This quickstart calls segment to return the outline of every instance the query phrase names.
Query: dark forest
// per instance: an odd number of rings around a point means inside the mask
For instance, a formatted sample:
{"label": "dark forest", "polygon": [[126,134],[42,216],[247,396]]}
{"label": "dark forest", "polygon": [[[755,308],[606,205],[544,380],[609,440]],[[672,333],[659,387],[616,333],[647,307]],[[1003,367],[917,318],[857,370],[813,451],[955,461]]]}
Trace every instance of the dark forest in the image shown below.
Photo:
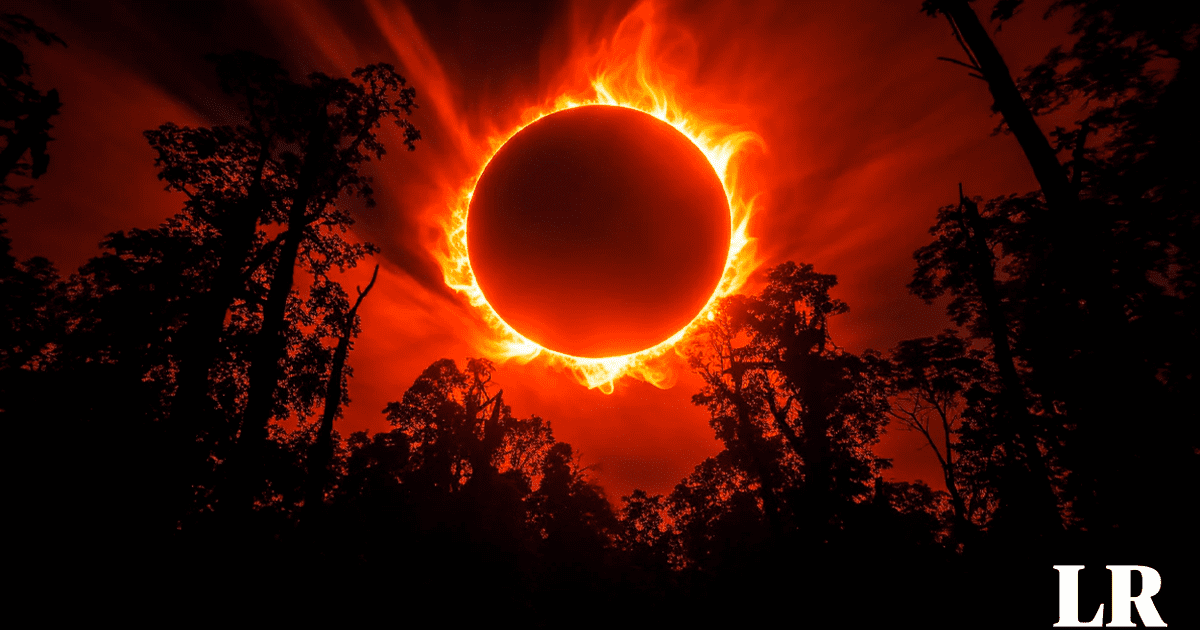
{"label": "dark forest", "polygon": [[[681,347],[718,449],[666,493],[607,494],[576,449],[554,435],[557,421],[508,405],[496,359],[428,356],[417,379],[397,387],[376,431],[338,430],[363,364],[352,370],[357,338],[373,322],[360,311],[378,296],[379,248],[354,229],[358,211],[375,207],[374,163],[423,160],[422,87],[382,60],[347,73],[295,75],[276,59],[245,51],[196,51],[236,112],[235,121],[198,127],[165,120],[144,132],[160,184],[182,205],[161,225],[129,225],[108,235],[76,271],[13,252],[16,235],[0,231],[0,414],[7,426],[17,570],[34,598],[83,616],[168,621],[208,618],[384,618],[400,624],[463,626],[503,620],[523,626],[734,627],[777,622],[792,627],[1050,627],[1058,618],[1058,565],[1080,565],[1079,619],[1112,618],[1107,564],[1152,566],[1162,578],[1156,610],[1174,628],[1199,620],[1193,512],[1200,448],[1196,418],[1198,341],[1197,57],[1200,5],[1111,0],[1059,0],[1052,14],[1069,17],[1070,40],[1027,69],[1010,68],[992,38],[1024,5],[1017,1],[913,0],[911,9],[941,23],[961,54],[940,62],[989,95],[997,143],[1016,144],[1038,187],[984,199],[961,185],[911,256],[908,291],[946,316],[945,331],[855,352],[837,338],[837,320],[855,306],[838,298],[838,277],[803,260],[771,262],[753,291],[722,298],[711,317]],[[0,211],[6,217],[39,211],[40,178],[56,167],[55,125],[71,113],[27,58],[35,48],[72,46],[30,14],[0,15]],[[875,450],[885,432],[912,431],[941,470],[938,483],[887,479],[891,462]],[[345,283],[342,271],[373,269],[368,282]]]}

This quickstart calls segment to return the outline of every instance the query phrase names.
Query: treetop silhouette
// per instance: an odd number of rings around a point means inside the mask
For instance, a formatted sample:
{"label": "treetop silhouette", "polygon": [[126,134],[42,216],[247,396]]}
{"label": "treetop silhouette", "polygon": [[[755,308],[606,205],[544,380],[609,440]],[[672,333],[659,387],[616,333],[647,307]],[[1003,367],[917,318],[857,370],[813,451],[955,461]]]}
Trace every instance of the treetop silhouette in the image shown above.
{"label": "treetop silhouette", "polygon": [[43,92],[35,87],[30,76],[30,67],[19,44],[31,36],[43,45],[66,44],[61,38],[39,26],[32,20],[22,14],[2,13],[0,17],[0,137],[6,142],[0,152],[0,203],[21,205],[33,200],[30,186],[14,188],[7,181],[11,174],[36,179],[47,171],[50,156],[47,151],[51,128],[50,119],[59,113],[61,104],[57,90],[53,89]]}
{"label": "treetop silhouette", "polygon": [[[421,138],[410,121],[416,92],[387,64],[368,65],[345,77],[290,77],[279,62],[245,52],[210,56],[225,95],[240,105],[234,120],[196,128],[167,123],[146,133],[164,186],[182,199],[182,211],[159,226],[109,233],[99,254],[64,279],[46,259],[16,260],[9,236],[0,229],[0,404],[15,452],[16,521],[41,570],[129,567],[194,604],[221,601],[206,590],[244,587],[260,602],[316,592],[301,610],[353,601],[401,606],[399,616],[508,612],[530,628],[611,613],[623,623],[746,621],[801,610],[852,610],[852,624],[895,623],[894,613],[930,601],[926,625],[962,626],[962,618],[1023,626],[1039,612],[1020,607],[1054,562],[1140,562],[1160,569],[1174,592],[1185,593],[1191,500],[1200,451],[1194,413],[1197,379],[1195,113],[1196,8],[1101,0],[1062,0],[1051,11],[1072,11],[1075,38],[1020,76],[1012,75],[984,23],[965,0],[928,0],[922,9],[948,18],[971,70],[986,82],[1000,115],[1034,170],[1040,189],[982,199],[960,189],[937,213],[927,243],[915,252],[911,293],[943,307],[952,328],[933,336],[901,340],[887,354],[841,346],[834,319],[848,312],[833,275],[790,261],[767,269],[761,292],[722,298],[685,348],[701,384],[692,402],[705,409],[721,451],[703,460],[665,496],[634,489],[616,511],[573,447],[557,440],[546,418],[515,415],[487,359],[434,360],[383,411],[384,430],[340,436],[336,422],[350,401],[350,360],[380,268],[351,296],[341,274],[378,250],[354,235],[355,208],[373,204],[367,163],[383,158],[389,120],[408,150]],[[26,39],[62,43],[22,16],[0,15],[0,117],[4,176],[33,178],[45,172],[54,98],[33,88],[21,47]],[[896,427],[918,432],[947,492],[920,481],[888,481],[880,436]],[[1038,117],[1085,103],[1072,126],[1043,133]],[[991,21],[1004,25],[1024,6],[1017,0],[993,3]],[[12,184],[2,201],[28,202],[30,189]]]}
{"label": "treetop silhouette", "polygon": [[[387,153],[377,131],[385,120],[396,124],[409,151],[421,135],[405,116],[413,111],[415,92],[389,64],[376,64],[356,69],[348,79],[313,73],[303,83],[292,80],[277,62],[244,52],[211,55],[223,89],[236,98],[243,119],[235,125],[195,128],[167,124],[146,133],[167,188],[187,195],[183,219],[191,230],[209,240],[218,260],[210,284],[197,291],[195,311],[179,335],[180,374],[174,408],[184,417],[212,408],[209,385],[221,343],[230,336],[229,317],[246,329],[249,341],[240,350],[246,363],[244,405],[234,421],[238,447],[230,456],[237,495],[250,497],[270,419],[293,410],[303,412],[309,400],[288,400],[279,384],[290,372],[281,362],[296,355],[288,349],[296,340],[295,326],[324,322],[329,337],[342,338],[344,314],[349,310],[344,292],[329,276],[334,269],[345,270],[376,250],[375,246],[346,239],[354,219],[337,199],[352,194],[373,205],[371,179],[361,171],[362,165]],[[308,301],[294,304],[297,266],[309,275]]]}

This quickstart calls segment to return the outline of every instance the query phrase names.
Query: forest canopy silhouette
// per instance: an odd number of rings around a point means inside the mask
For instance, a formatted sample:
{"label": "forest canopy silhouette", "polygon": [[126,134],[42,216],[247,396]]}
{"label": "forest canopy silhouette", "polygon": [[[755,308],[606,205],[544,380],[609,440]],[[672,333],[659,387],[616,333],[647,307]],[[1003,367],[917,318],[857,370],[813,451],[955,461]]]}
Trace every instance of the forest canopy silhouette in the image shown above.
{"label": "forest canopy silhouette", "polygon": [[[886,350],[851,351],[839,338],[839,320],[854,307],[838,297],[838,277],[803,261],[772,261],[753,290],[723,298],[678,349],[700,385],[690,401],[706,414],[717,448],[667,493],[608,494],[573,446],[555,437],[554,421],[507,405],[497,364],[484,357],[423,357],[426,368],[381,411],[381,431],[339,432],[339,421],[354,399],[356,340],[373,323],[361,309],[379,296],[380,250],[355,228],[358,214],[374,206],[377,165],[401,174],[426,157],[416,115],[425,90],[382,61],[337,74],[291,75],[280,61],[247,51],[206,55],[209,70],[236,114],[220,125],[161,124],[144,132],[159,182],[180,206],[164,223],[112,231],[79,269],[64,274],[46,257],[17,258],[9,232],[0,232],[0,413],[10,428],[20,541],[40,558],[22,566],[48,580],[64,567],[89,577],[121,565],[163,606],[186,607],[189,592],[232,606],[224,588],[316,610],[404,603],[397,617],[522,618],[528,626],[748,623],[783,615],[794,622],[866,627],[908,619],[927,627],[1022,627],[1055,621],[1056,563],[1152,565],[1164,578],[1155,606],[1169,624],[1186,623],[1194,548],[1189,491],[1197,486],[1197,241],[1196,7],[1100,0],[1055,1],[1050,17],[1068,15],[1072,40],[1021,73],[1012,72],[992,38],[1024,3],[927,0],[912,8],[945,23],[962,56],[946,60],[992,99],[997,142],[1016,143],[1039,188],[984,198],[961,185],[914,252],[907,290],[948,318],[941,334],[900,340]],[[0,13],[0,212],[37,213],[41,177],[56,168],[53,126],[73,111],[27,62],[31,48],[70,44],[23,14]],[[879,445],[886,431],[913,431],[940,472],[939,482],[888,480]],[[375,271],[357,287],[344,280],[359,265]],[[115,585],[99,584],[85,597],[103,599]],[[554,254],[526,251],[536,267]]]}

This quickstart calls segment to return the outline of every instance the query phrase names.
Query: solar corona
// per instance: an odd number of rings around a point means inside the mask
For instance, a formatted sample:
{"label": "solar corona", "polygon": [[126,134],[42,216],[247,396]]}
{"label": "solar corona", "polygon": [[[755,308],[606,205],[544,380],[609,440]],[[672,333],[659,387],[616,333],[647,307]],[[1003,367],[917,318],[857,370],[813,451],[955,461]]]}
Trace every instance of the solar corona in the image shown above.
{"label": "solar corona", "polygon": [[713,296],[724,272],[731,232],[729,206],[720,178],[698,147],[670,125],[638,110],[614,106],[592,105],[555,112],[525,127],[505,143],[486,167],[472,194],[467,227],[469,256],[479,287],[498,316],[521,335],[548,350],[576,357],[601,358],[633,354],[655,346],[687,327]]}
{"label": "solar corona", "polygon": [[583,384],[610,393],[617,378],[628,375],[661,386],[672,377],[663,360],[702,318],[709,316],[716,299],[737,291],[755,265],[746,229],[752,206],[739,193],[729,160],[758,136],[707,122],[661,104],[670,100],[654,92],[655,107],[642,107],[636,94],[617,99],[615,86],[596,81],[596,98],[583,102],[563,99],[501,140],[463,193],[445,229],[449,252],[440,258],[447,285],[467,295],[493,333],[492,356],[543,359],[572,371]]}

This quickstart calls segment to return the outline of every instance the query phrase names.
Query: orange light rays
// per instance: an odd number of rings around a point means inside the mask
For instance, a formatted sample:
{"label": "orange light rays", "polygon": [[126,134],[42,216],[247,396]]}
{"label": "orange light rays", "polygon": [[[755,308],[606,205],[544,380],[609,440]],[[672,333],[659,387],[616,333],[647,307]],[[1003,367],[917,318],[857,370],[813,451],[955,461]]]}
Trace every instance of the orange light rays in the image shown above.
{"label": "orange light rays", "polygon": [[[579,383],[612,394],[617,380],[628,375],[664,389],[674,384],[676,370],[682,366],[676,346],[703,318],[710,317],[715,300],[738,291],[758,264],[754,238],[748,233],[757,195],[741,182],[737,173],[738,157],[751,147],[764,147],[760,135],[724,120],[733,116],[697,114],[705,107],[721,111],[710,95],[687,93],[682,71],[671,75],[667,49],[677,42],[668,38],[652,3],[637,4],[619,23],[606,40],[590,41],[576,29],[571,47],[540,105],[526,108],[515,125],[498,130],[496,120],[483,120],[479,128],[494,130],[485,138],[476,138],[456,104],[455,91],[407,10],[402,6],[383,7],[377,0],[367,0],[366,6],[380,30],[428,101],[453,146],[474,170],[448,187],[442,202],[430,211],[430,220],[440,228],[440,238],[429,246],[440,267],[446,285],[466,298],[481,322],[480,333],[472,342],[479,352],[495,360],[542,361],[571,373]],[[710,299],[688,326],[656,345],[635,353],[610,357],[576,357],[542,347],[508,325],[489,304],[476,281],[467,248],[467,220],[472,191],[484,169],[501,146],[528,124],[562,109],[595,104],[618,106],[639,110],[666,122],[692,140],[708,159],[723,183],[730,209],[731,239],[723,276]],[[687,107],[680,101],[685,92]]]}
{"label": "orange light rays", "polygon": [[470,131],[460,116],[454,101],[454,90],[432,47],[421,33],[408,9],[402,3],[385,9],[378,0],[366,0],[366,7],[388,44],[400,59],[413,85],[419,85],[419,97],[430,101],[432,110],[461,154],[470,155],[476,151]]}
{"label": "orange light rays", "polygon": [[276,4],[259,4],[257,8],[265,23],[273,26],[281,36],[285,34],[295,37],[299,33],[304,39],[324,61],[337,70],[339,74],[348,76],[355,68],[362,64],[356,47],[346,31],[338,25],[337,21],[327,6],[319,2],[299,1],[280,5]]}
{"label": "orange light rays", "polygon": [[[674,97],[677,85],[662,71],[655,56],[656,28],[653,4],[640,4],[621,21],[611,38],[600,43],[591,56],[578,55],[569,69],[586,73],[590,89],[573,91],[566,87],[546,105],[525,110],[521,123],[505,133],[490,137],[478,170],[453,196],[442,223],[445,238],[440,249],[434,252],[442,268],[446,284],[461,294],[477,309],[490,334],[477,342],[481,350],[496,360],[543,360],[570,371],[581,384],[611,394],[617,380],[628,375],[664,389],[674,384],[678,344],[705,318],[710,318],[717,299],[737,292],[757,265],[755,239],[749,235],[749,222],[754,213],[756,196],[743,189],[737,176],[737,156],[752,146],[762,146],[762,140],[756,133],[690,113]],[[473,274],[467,244],[467,223],[470,201],[476,182],[497,150],[521,129],[542,117],[564,109],[597,104],[626,107],[644,112],[668,123],[694,142],[709,160],[724,186],[730,209],[731,241],[722,278],[710,299],[688,326],[654,346],[632,354],[609,357],[581,357],[568,355],[540,346],[509,326],[488,303]]]}

